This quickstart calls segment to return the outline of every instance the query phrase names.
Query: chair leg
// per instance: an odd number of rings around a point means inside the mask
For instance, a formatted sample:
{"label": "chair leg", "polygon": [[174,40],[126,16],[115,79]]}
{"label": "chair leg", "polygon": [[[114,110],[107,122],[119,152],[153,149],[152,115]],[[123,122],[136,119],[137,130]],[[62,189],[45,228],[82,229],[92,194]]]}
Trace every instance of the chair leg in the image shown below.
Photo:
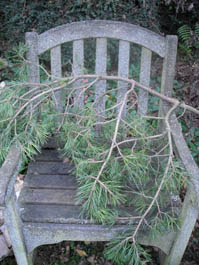
{"label": "chair leg", "polygon": [[161,250],[158,251],[159,260],[159,264],[162,265],[163,265],[166,258],[166,254]]}
{"label": "chair leg", "polygon": [[11,241],[16,260],[18,265],[33,265],[33,262],[32,255],[27,253],[24,240],[22,229],[22,223],[20,218],[18,209],[16,201],[14,200],[15,196],[13,195],[9,200],[7,203],[5,211],[5,222],[7,226]]}
{"label": "chair leg", "polygon": [[177,234],[176,238],[168,256],[166,258],[163,264],[164,265],[179,265],[183,256],[185,250],[195,225],[196,221],[198,217],[198,210],[197,208],[193,206],[192,198],[191,197],[191,193],[188,193],[185,198],[185,200],[183,204],[183,207],[180,219],[181,221],[181,225],[180,229]]}
{"label": "chair leg", "polygon": [[37,249],[35,249],[30,253],[28,255],[28,259],[31,265],[33,265],[35,261],[37,253]]}

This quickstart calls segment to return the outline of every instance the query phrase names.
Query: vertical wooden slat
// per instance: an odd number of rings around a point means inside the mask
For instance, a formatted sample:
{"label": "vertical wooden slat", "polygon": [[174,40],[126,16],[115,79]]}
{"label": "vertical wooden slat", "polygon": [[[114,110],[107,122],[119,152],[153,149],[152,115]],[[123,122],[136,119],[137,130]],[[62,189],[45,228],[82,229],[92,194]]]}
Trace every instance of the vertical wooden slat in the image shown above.
{"label": "vertical wooden slat", "polygon": [[[107,63],[107,39],[105,38],[97,38],[96,43],[96,64],[95,68],[96,70],[96,74],[101,75],[106,75]],[[98,114],[99,112],[102,116],[105,109],[105,97],[104,95],[106,91],[106,81],[104,80],[100,80],[96,85],[96,100],[97,104],[96,105],[96,110]],[[101,122],[103,119],[103,117],[101,117],[100,120]]]}
{"label": "vertical wooden slat", "polygon": [[[149,86],[150,84],[150,78],[151,66],[151,62],[152,52],[149,50],[143,47],[142,46],[141,61],[140,75],[139,79],[140,83],[146,86]],[[138,100],[138,112],[140,115],[144,115],[147,113],[148,107],[148,92],[140,89],[139,91]]]}
{"label": "vertical wooden slat", "polygon": [[[73,42],[73,73],[74,75],[78,75],[83,74],[84,62],[84,45],[83,40],[78,40]],[[84,98],[82,93],[81,95],[81,89],[80,89],[75,92],[75,94],[74,103],[75,107],[82,108],[84,103],[83,100]],[[79,80],[74,83],[74,87],[77,87],[81,85],[81,80]]]}
{"label": "vertical wooden slat", "polygon": [[[29,87],[30,90],[37,87],[33,84],[30,83],[41,83],[40,82],[40,69],[39,65],[38,48],[38,34],[35,32],[27,32],[25,36],[26,45],[28,46],[28,50],[26,56],[28,62],[27,66],[28,74],[28,81],[30,84]],[[28,106],[28,108],[32,108],[32,105],[34,105],[38,103],[39,99],[37,99]],[[39,112],[37,110],[36,116],[40,115],[39,114]],[[40,89],[38,85],[38,87],[38,92]]]}
{"label": "vertical wooden slat", "polygon": [[[177,36],[171,35],[167,35],[166,38],[166,48],[164,60],[163,65],[162,75],[161,84],[161,93],[162,93],[167,96],[171,97],[172,96],[173,88],[173,84],[175,73],[175,69],[177,50],[177,43],[178,41]],[[165,115],[169,108],[169,104],[165,102],[160,101],[159,114],[158,114],[160,117]],[[164,130],[164,125],[163,127],[162,121],[159,121],[159,128],[160,130]]]}
{"label": "vertical wooden slat", "polygon": [[35,32],[27,32],[25,36],[26,42],[26,44],[28,47],[27,55],[26,55],[28,62],[28,81],[31,83],[39,83],[40,81],[39,61],[38,54],[38,34]]}
{"label": "vertical wooden slat", "polygon": [[[130,43],[126,41],[120,40],[119,43],[119,48],[118,67],[118,76],[125,77],[127,77],[128,79],[129,71],[129,67],[130,49]],[[124,96],[127,91],[127,83],[125,82],[119,81],[118,84],[118,88],[119,88],[117,96],[117,103],[120,103],[124,97]],[[124,118],[126,114],[126,106],[125,104],[122,114],[122,118]],[[120,107],[121,106],[118,106],[118,112]]]}
{"label": "vertical wooden slat", "polygon": [[175,73],[175,69],[177,50],[177,36],[169,35],[167,35],[166,38],[166,49],[165,56],[163,64],[162,78],[161,81],[161,93],[162,93],[167,96],[170,97],[172,96],[173,88],[173,84]]}
{"label": "vertical wooden slat", "polygon": [[[58,78],[61,78],[62,74],[61,61],[61,47],[60,45],[51,49],[51,70],[52,80],[54,80]],[[61,112],[62,112],[62,93],[61,91],[57,91],[56,93],[55,91],[55,96],[54,100],[58,111]]]}
{"label": "vertical wooden slat", "polygon": [[[40,83],[40,70],[39,66],[38,47],[38,34],[35,32],[27,32],[25,36],[26,44],[28,47],[28,49],[26,57],[28,62],[27,66],[28,70],[28,82],[31,83]],[[32,86],[30,83],[29,88],[30,90],[36,86],[32,84]],[[36,104],[38,101],[39,100],[35,100],[32,104]],[[39,86],[38,89],[39,91]]]}

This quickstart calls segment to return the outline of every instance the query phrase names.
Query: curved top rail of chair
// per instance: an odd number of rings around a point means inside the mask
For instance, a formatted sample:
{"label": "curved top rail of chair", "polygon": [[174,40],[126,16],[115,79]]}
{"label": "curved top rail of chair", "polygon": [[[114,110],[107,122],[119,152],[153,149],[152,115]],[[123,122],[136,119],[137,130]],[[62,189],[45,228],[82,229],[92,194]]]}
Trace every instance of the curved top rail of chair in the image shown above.
{"label": "curved top rail of chair", "polygon": [[[39,35],[38,36],[38,55],[56,46],[66,42],[82,39],[89,38],[101,38],[99,37],[107,38],[111,38],[123,40],[138,44],[145,47],[163,57],[165,56],[166,44],[166,38],[159,35],[151,31],[136,25],[131,24],[123,22],[112,21],[100,20],[91,20],[87,21],[75,22],[68,24],[62,25],[49,30]],[[27,32],[25,37],[30,38],[30,32]]]}

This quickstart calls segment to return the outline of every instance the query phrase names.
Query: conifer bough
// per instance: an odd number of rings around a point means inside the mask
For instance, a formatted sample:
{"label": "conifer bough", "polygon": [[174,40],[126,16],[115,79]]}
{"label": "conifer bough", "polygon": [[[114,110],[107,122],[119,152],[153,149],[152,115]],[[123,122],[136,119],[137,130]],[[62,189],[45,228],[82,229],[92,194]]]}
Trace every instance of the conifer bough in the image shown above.
{"label": "conifer bough", "polygon": [[[112,258],[117,264],[140,264],[142,258],[149,259],[149,255],[137,242],[137,238],[144,229],[148,228],[152,234],[167,229],[172,229],[177,223],[175,208],[175,203],[172,199],[173,195],[177,196],[182,185],[186,180],[187,173],[182,166],[174,157],[171,135],[170,118],[174,111],[179,107],[199,114],[198,110],[174,98],[168,97],[131,79],[116,76],[86,75],[78,75],[39,84],[27,83],[14,83],[0,88],[0,162],[4,159],[12,143],[17,141],[26,159],[34,156],[48,137],[56,132],[64,145],[62,152],[73,161],[78,182],[77,201],[82,204],[82,214],[93,221],[105,224],[123,223],[127,224],[127,228],[119,238],[109,244],[106,254],[108,258]],[[159,117],[151,111],[149,116],[140,116],[136,113],[137,95],[135,87],[146,91],[158,98],[169,103],[171,107],[164,117]],[[116,81],[122,81],[127,86],[123,98],[118,102],[116,96],[118,89],[111,85],[101,97],[105,97],[104,108],[99,110],[94,87],[99,80]],[[56,91],[63,90],[63,114],[57,111]],[[165,123],[165,132],[155,134],[158,119]],[[80,110],[77,103],[83,98],[84,105]],[[78,87],[74,86],[78,79],[82,81]],[[75,102],[74,97],[78,97]]]}

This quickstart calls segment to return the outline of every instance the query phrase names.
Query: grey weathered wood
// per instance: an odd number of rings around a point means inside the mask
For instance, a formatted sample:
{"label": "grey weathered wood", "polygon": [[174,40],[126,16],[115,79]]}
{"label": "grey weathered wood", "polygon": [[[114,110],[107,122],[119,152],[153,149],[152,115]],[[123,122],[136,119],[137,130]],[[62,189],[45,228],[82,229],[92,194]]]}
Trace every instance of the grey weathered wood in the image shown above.
{"label": "grey weathered wood", "polygon": [[60,162],[62,161],[62,157],[61,159],[59,152],[57,150],[49,149],[51,150],[47,149],[43,149],[41,153],[35,157],[35,160],[38,161],[45,161]]}
{"label": "grey weathered wood", "polygon": [[[77,186],[69,188],[66,187],[61,189],[57,188],[55,190],[54,186],[52,189],[42,188],[30,188],[25,185],[20,194],[20,203],[27,203],[46,204],[50,204],[73,205],[77,205],[75,198],[76,198],[77,190]],[[135,196],[128,192],[129,200],[133,200],[134,197]]]}
{"label": "grey weathered wood", "polygon": [[28,47],[27,55],[28,65],[28,76],[29,82],[34,83],[39,83],[40,81],[40,70],[39,66],[38,47],[38,34],[35,32],[27,32],[25,36],[26,44]]}
{"label": "grey weathered wood", "polygon": [[[78,241],[109,241],[115,238],[120,233],[124,230],[125,225],[116,225],[111,227],[109,226],[82,224],[76,225],[78,224],[53,224],[47,223],[49,224],[35,223],[24,223],[23,231],[25,235],[26,239],[26,243],[28,252],[33,251],[37,246],[47,244],[52,244],[60,242],[65,240]],[[146,233],[137,238],[139,242],[144,245],[150,245],[160,247],[165,253],[169,253],[170,244],[175,237],[175,232],[171,233],[166,233],[165,235],[159,234],[153,239],[149,239],[148,235]],[[162,240],[163,237],[166,240]]]}
{"label": "grey weathered wood", "polygon": [[[129,42],[120,40],[119,43],[119,48],[118,67],[118,76],[124,77],[128,78],[129,72],[129,68],[130,50],[130,44]],[[117,102],[118,104],[121,103],[124,96],[127,91],[127,83],[125,82],[119,81],[118,84],[118,88],[119,88],[117,96]],[[126,106],[125,104],[122,114],[122,118],[124,118],[126,114]],[[121,106],[122,105],[118,106],[118,111]]]}
{"label": "grey weathered wood", "polygon": [[14,188],[14,184],[17,172],[18,172],[20,165],[21,160],[20,159],[21,157],[19,148],[16,147],[16,145],[13,145],[10,150],[7,157],[6,157],[5,161],[0,169],[0,206],[5,206],[6,201],[12,192],[13,188]]}
{"label": "grey weathered wood", "polygon": [[[151,62],[152,52],[149,50],[143,47],[142,49],[141,58],[141,63],[140,76],[139,80],[141,84],[149,87],[150,83],[150,78]],[[138,106],[138,112],[140,115],[144,115],[147,113],[148,107],[148,92],[140,89],[139,91]]]}
{"label": "grey weathered wood", "polygon": [[[96,74],[101,75],[106,75],[107,63],[107,39],[103,38],[97,38],[96,43],[96,61],[95,68]],[[106,90],[106,80],[100,80],[96,85],[96,108],[97,114],[98,112],[100,116],[98,120],[101,121],[103,121],[104,112],[105,108],[105,95],[104,97]]]}
{"label": "grey weathered wood", "polygon": [[24,203],[51,204],[73,205],[75,205],[75,197],[77,193],[77,190],[69,189],[68,190],[62,189],[39,189],[23,188],[20,195],[20,203]]}
{"label": "grey weathered wood", "polygon": [[179,265],[181,262],[183,255],[188,243],[198,217],[198,207],[194,207],[191,195],[193,194],[189,188],[183,204],[183,208],[180,217],[181,222],[180,227],[180,229],[176,235],[175,240],[174,238],[174,243],[169,254],[166,258],[163,264],[164,265]]}
{"label": "grey weathered wood", "polygon": [[21,216],[22,220],[25,222],[47,223],[69,223],[69,224],[73,223],[74,224],[89,223],[91,222],[87,219],[83,218],[80,217],[81,208],[80,206],[72,205],[44,205],[32,204],[22,205]]}
{"label": "grey weathered wood", "polygon": [[[167,96],[172,96],[173,88],[173,83],[175,75],[175,69],[177,50],[177,43],[178,41],[177,36],[170,35],[166,35],[166,44],[165,57],[163,62],[163,66],[161,84],[161,93],[162,93]],[[168,111],[169,107],[168,103],[160,101],[159,114],[160,118],[162,116]],[[163,127],[162,122],[159,122],[159,126],[163,131],[164,129],[164,125]]]}
{"label": "grey weathered wood", "polygon": [[[84,217],[80,214],[81,212],[81,205],[66,205],[58,204],[60,205],[47,204],[49,205],[43,204],[28,204],[23,203],[22,205],[21,203],[21,217],[25,222],[54,223],[59,223],[80,224],[89,224],[93,223],[89,219]],[[121,207],[120,210],[121,216],[127,216],[130,214],[136,214],[134,208],[132,207]],[[126,221],[119,220],[116,224],[126,224]]]}
{"label": "grey weathered wood", "polygon": [[[38,34],[35,32],[27,32],[25,36],[26,44],[28,47],[27,56],[26,54],[27,58],[28,64],[27,62],[28,74],[28,82],[30,83],[29,88],[35,88],[35,84],[40,82],[40,69],[39,65],[38,48]],[[36,101],[32,103],[34,104],[39,100],[35,100]],[[32,86],[31,84],[32,82]],[[38,89],[39,91],[39,88]]]}
{"label": "grey weathered wood", "polygon": [[77,187],[76,179],[74,176],[68,175],[43,175],[45,174],[40,175],[36,175],[28,174],[26,177],[26,182],[25,180],[24,186],[26,186],[32,188],[46,188],[53,189],[51,188],[58,189],[73,189]]}
{"label": "grey weathered wood", "polygon": [[28,174],[38,175],[41,174],[50,174],[48,175],[62,174],[64,175],[71,172],[71,170],[75,167],[68,163],[56,162],[46,162],[34,161],[36,162],[31,162],[28,169]]}
{"label": "grey weathered wood", "polygon": [[[84,45],[83,40],[77,40],[73,42],[73,74],[76,75],[83,74],[84,62]],[[84,95],[81,89],[77,90],[76,90],[74,94],[75,94],[74,103],[75,107],[80,108],[80,110],[83,106],[84,102],[83,103]],[[74,83],[74,87],[77,87],[81,85],[82,80],[79,80]]]}
{"label": "grey weathered wood", "polygon": [[24,227],[23,230],[26,237],[27,238],[26,243],[28,251],[29,252],[35,248],[40,245],[47,244],[52,244],[60,242],[64,240],[79,241],[108,241],[117,235],[117,233],[123,230],[124,226],[115,226],[111,228],[108,226],[96,225],[78,224],[80,225],[72,224],[53,224],[47,223],[49,224],[35,223],[24,223]]}
{"label": "grey weathered wood", "polygon": [[39,35],[38,52],[40,54],[58,45],[66,42],[88,38],[107,38],[120,39],[126,41],[132,42],[145,47],[153,51],[163,57],[165,56],[165,38],[149,30],[143,28],[137,25],[122,22],[101,20],[95,20],[91,21],[87,21],[75,22],[70,24],[66,24],[49,30]]}
{"label": "grey weathered wood", "polygon": [[55,136],[51,136],[53,137],[48,138],[47,142],[43,145],[43,149],[55,149],[61,147],[59,140],[58,142]]}
{"label": "grey weathered wood", "polygon": [[182,134],[181,127],[176,119],[175,115],[172,115],[171,122],[172,135],[177,153],[189,173],[190,180],[188,184],[188,187],[180,217],[181,222],[180,229],[177,234],[172,247],[170,253],[168,257],[166,257],[164,265],[171,265],[176,264],[176,265],[180,264],[183,254],[185,250],[198,217],[199,201],[199,178],[198,180],[199,173],[199,169],[196,164],[189,150],[184,138]]}
{"label": "grey weathered wood", "polygon": [[22,230],[22,223],[19,215],[19,211],[18,207],[16,203],[16,199],[13,192],[13,195],[6,204],[5,215],[5,222],[8,228],[9,235],[12,242],[12,246],[14,251],[17,262],[19,265],[23,264],[24,265],[33,265],[32,260],[30,256],[28,255],[25,244],[24,236]]}
{"label": "grey weathered wood", "polygon": [[177,43],[178,41],[177,36],[171,35],[167,35],[166,38],[166,51],[165,58],[163,64],[162,80],[161,85],[161,92],[165,95],[170,97],[172,96],[173,88],[173,82],[175,74],[175,69],[177,50]]}
{"label": "grey weathered wood", "polygon": [[176,116],[173,114],[170,120],[170,123],[173,140],[175,145],[176,151],[177,152],[179,157],[184,165],[189,175],[190,180],[193,185],[192,188],[192,199],[195,206],[198,207],[199,205],[199,177],[198,179],[199,173],[199,169],[190,152],[182,133],[182,129],[180,125],[177,120]]}
{"label": "grey weathered wood", "polygon": [[61,159],[60,154],[57,150],[52,149],[48,150],[50,149],[43,149],[41,153],[36,156],[35,159],[37,161],[51,161],[58,162],[62,161],[62,157]]}
{"label": "grey weathered wood", "polygon": [[[52,48],[51,51],[51,70],[52,80],[54,80],[60,78],[61,78],[62,74],[61,59],[61,46],[59,45],[57,46]],[[61,112],[62,112],[62,91],[57,91],[56,93],[55,91],[55,96],[53,98],[55,104],[58,111]]]}

